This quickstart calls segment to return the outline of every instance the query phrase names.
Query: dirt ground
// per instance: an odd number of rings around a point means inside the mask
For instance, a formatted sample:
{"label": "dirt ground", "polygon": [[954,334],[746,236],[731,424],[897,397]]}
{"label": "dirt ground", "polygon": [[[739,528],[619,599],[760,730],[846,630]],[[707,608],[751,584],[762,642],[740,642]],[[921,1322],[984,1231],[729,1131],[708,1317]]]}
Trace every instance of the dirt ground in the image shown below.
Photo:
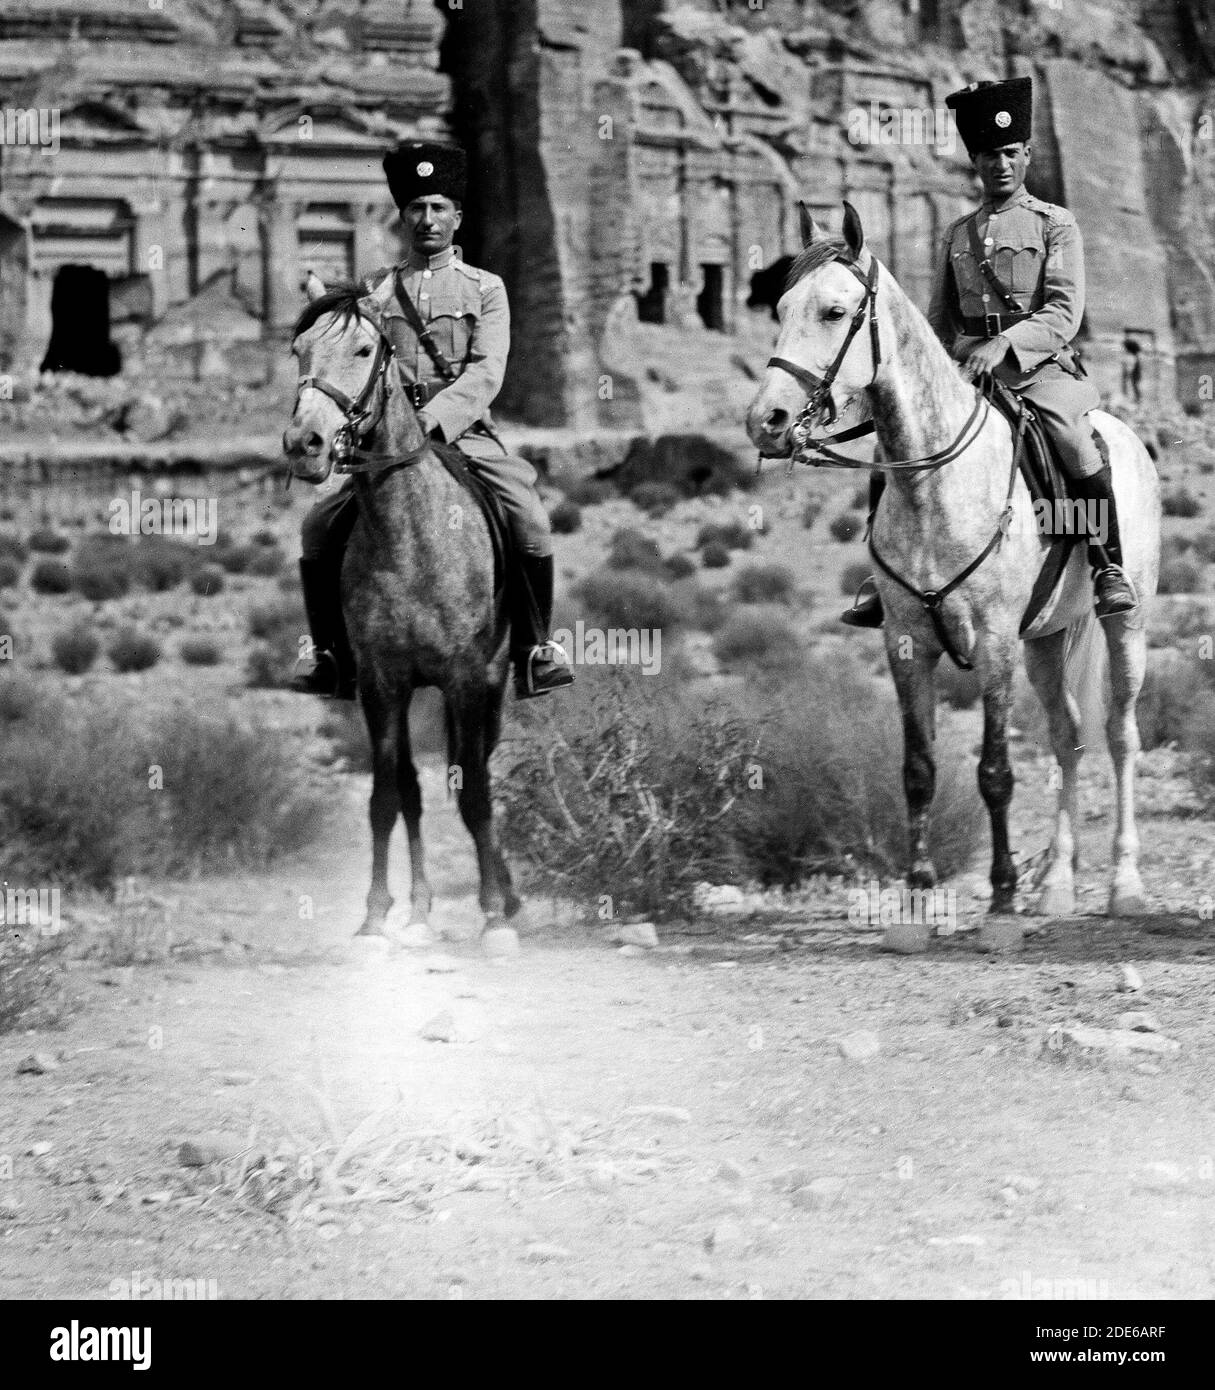
{"label": "dirt ground", "polygon": [[[1036,923],[1021,955],[999,958],[975,951],[982,888],[968,879],[959,892],[959,930],[916,958],[879,952],[880,930],[849,926],[844,885],[824,882],[743,918],[698,920],[663,928],[657,950],[621,955],[606,926],[576,927],[543,902],[530,904],[519,956],[490,961],[479,950],[472,850],[433,768],[426,774],[427,826],[442,941],[426,949],[350,944],[366,884],[365,777],[339,778],[347,806],[325,850],[267,874],[160,887],[139,901],[76,913],[78,940],[171,943],[162,959],[130,966],[80,959],[68,975],[79,1006],[64,1028],[0,1040],[0,1148],[12,1177],[0,1186],[0,1297],[111,1298],[120,1281],[195,1280],[218,1298],[795,1297],[995,1299],[1021,1296],[1206,1299],[1215,1294],[1215,1087],[1211,925],[1195,907],[1194,883],[1211,883],[1215,836],[1208,822],[1147,814],[1144,825],[1146,879],[1162,911],[1140,922],[1115,924],[1100,916],[1100,876],[1089,867],[1076,919]],[[1110,1025],[1127,1008],[1150,1008],[1176,1053],[1107,1053],[1061,1045],[1055,1023]],[[1109,831],[1090,783],[1085,848],[1101,864]],[[1043,840],[1040,797],[1017,801],[1022,850]],[[860,1030],[876,1032],[881,1050],[867,1062],[842,1056],[840,1041]],[[217,1164],[183,1166],[184,1141],[216,1145]],[[31,1053],[51,1053],[58,1067],[36,1075],[17,1068]],[[1139,969],[1143,991],[1118,993],[1121,964]],[[395,888],[403,898],[403,846],[395,844]]]}

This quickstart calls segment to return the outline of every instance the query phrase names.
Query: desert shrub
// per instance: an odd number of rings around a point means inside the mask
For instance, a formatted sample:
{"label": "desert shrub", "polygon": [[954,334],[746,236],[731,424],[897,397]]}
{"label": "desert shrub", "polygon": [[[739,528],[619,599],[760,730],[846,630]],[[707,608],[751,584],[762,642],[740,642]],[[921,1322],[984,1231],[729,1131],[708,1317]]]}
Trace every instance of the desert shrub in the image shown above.
{"label": "desert shrub", "polygon": [[213,562],[221,567],[229,574],[245,574],[261,551],[261,546],[225,544],[221,543],[212,548]]}
{"label": "desert shrub", "polygon": [[588,506],[601,504],[615,495],[615,489],[611,481],[593,476],[568,480],[561,486],[567,501],[577,506]]}
{"label": "desert shrub", "polygon": [[1149,656],[1145,679],[1136,707],[1137,720],[1143,748],[1152,748],[1173,743],[1184,750],[1190,746],[1199,714],[1212,703],[1213,689],[1206,663],[1174,651],[1152,651]]}
{"label": "desert shrub", "polygon": [[196,553],[181,542],[166,537],[148,536],[141,537],[131,564],[132,575],[137,583],[152,592],[168,592],[178,586],[194,566]]}
{"label": "desert shrub", "polygon": [[750,604],[741,606],[728,616],[714,638],[714,652],[718,660],[726,667],[758,666],[767,668],[796,666],[804,657],[802,645],[791,628],[789,615],[781,606],[772,604]]}
{"label": "desert shrub", "polygon": [[606,628],[613,627],[662,629],[674,627],[685,621],[687,615],[685,606],[680,597],[670,589],[654,582],[651,576],[631,570],[615,570],[604,568],[587,575],[575,588],[574,596],[585,610],[585,620],[591,625]]}
{"label": "desert shrub", "polygon": [[50,559],[42,559],[35,564],[30,577],[31,586],[38,593],[49,595],[61,595],[70,592],[72,585],[72,574],[67,564],[60,560]]}
{"label": "desert shrub", "polygon": [[57,634],[52,641],[52,656],[58,668],[68,674],[78,675],[88,671],[93,665],[100,651],[100,641],[89,625],[82,622],[63,632]]}
{"label": "desert shrub", "polygon": [[22,570],[22,564],[14,559],[6,557],[0,557],[0,588],[14,587],[19,581]]}
{"label": "desert shrub", "polygon": [[[32,721],[36,722],[38,717],[46,713],[48,705],[55,707],[57,697],[42,687],[40,683],[30,676],[18,673],[0,677],[0,731],[5,726]],[[0,620],[0,632],[6,630]]]}
{"label": "desert shrub", "polygon": [[1201,500],[1183,485],[1166,491],[1162,497],[1162,508],[1165,516],[1181,518],[1192,518],[1199,515],[1202,510]]}
{"label": "desert shrub", "polygon": [[[507,741],[500,755],[509,765],[497,780],[504,845],[540,889],[593,905],[609,894],[617,910],[659,915],[688,911],[699,880],[792,885],[813,871],[891,873],[904,867],[906,829],[901,777],[901,734],[891,695],[846,662],[799,670],[793,679],[706,698],[682,680],[617,668],[575,687],[560,707],[512,712],[529,726],[525,736]],[[942,875],[966,867],[985,832],[971,761],[943,747],[931,844]]]}
{"label": "desert shrub", "polygon": [[82,565],[78,563],[73,569],[72,580],[74,590],[90,602],[105,602],[124,597],[130,590],[130,579],[126,570],[120,568],[112,569],[94,567],[90,564]]}
{"label": "desert shrub", "polygon": [[22,563],[28,558],[28,548],[18,535],[11,532],[0,532],[0,558]]}
{"label": "desert shrub", "polygon": [[706,569],[724,568],[729,565],[731,556],[728,548],[717,542],[711,542],[702,548],[701,555],[702,564]]}
{"label": "desert shrub", "polygon": [[574,534],[580,529],[582,522],[582,514],[581,507],[576,503],[566,498],[556,504],[550,513],[550,523],[553,531],[557,534]]}
{"label": "desert shrub", "polygon": [[850,562],[842,571],[840,588],[842,593],[850,597],[854,596],[861,585],[872,572],[872,566],[864,562]]}
{"label": "desert shrub", "polygon": [[850,542],[859,536],[864,528],[864,523],[861,517],[847,511],[835,517],[831,522],[829,528],[830,533],[835,540],[842,543]]}
{"label": "desert shrub", "polygon": [[666,574],[666,566],[655,539],[633,528],[619,528],[612,537],[606,562],[607,567],[618,570],[637,570],[659,576]]}
{"label": "desert shrub", "polygon": [[708,545],[717,544],[731,550],[738,549],[749,549],[753,542],[755,531],[738,521],[732,521],[727,523],[710,523],[701,527],[696,540],[696,547],[702,549]]}
{"label": "desert shrub", "polygon": [[[4,843],[9,880],[107,887],[126,873],[189,873],[215,862],[262,863],[303,846],[319,832],[323,800],[302,782],[295,753],[278,732],[256,723],[206,716],[184,707],[153,720],[121,703],[80,709],[73,703],[44,698],[37,710],[15,721],[0,720],[0,760],[6,771],[0,782],[0,842]],[[153,763],[163,768],[163,789],[149,788],[148,767]]]}
{"label": "desert shrub", "polygon": [[667,573],[675,580],[686,578],[696,572],[696,565],[690,557],[681,553],[677,553],[668,557],[665,562]]}
{"label": "desert shrub", "polygon": [[788,603],[792,601],[795,584],[793,572],[783,564],[752,564],[740,569],[733,581],[733,596],[742,604],[767,603]]}
{"label": "desert shrub", "polygon": [[206,597],[215,595],[223,591],[225,584],[225,573],[219,566],[207,563],[200,566],[190,577],[190,587],[195,594]]}
{"label": "desert shrub", "polygon": [[937,668],[935,681],[938,698],[945,704],[959,710],[970,709],[979,702],[982,692],[980,678],[976,671],[959,669],[947,656],[942,658]]}
{"label": "desert shrub", "polygon": [[660,517],[672,509],[681,499],[681,494],[678,488],[667,482],[648,481],[637,484],[628,494],[631,501],[639,508],[652,517]]}
{"label": "desert shrub", "polygon": [[823,511],[823,502],[815,497],[807,501],[802,510],[801,518],[802,526],[806,529],[811,529]]}
{"label": "desert shrub", "polygon": [[1203,563],[1215,563],[1215,527],[1205,531],[1193,538],[1191,543],[1195,557]]}
{"label": "desert shrub", "polygon": [[1193,787],[1208,811],[1215,810],[1215,704],[1208,698],[1207,702],[1194,711],[1187,730],[1187,744],[1190,754],[1188,768]]}
{"label": "desert shrub", "polygon": [[0,1034],[59,1025],[69,1011],[65,969],[65,936],[26,934],[9,930],[0,935]]}
{"label": "desert shrub", "polygon": [[278,536],[272,528],[262,527],[253,533],[250,539],[253,544],[265,547],[273,547],[279,544]]}
{"label": "desert shrub", "polygon": [[156,665],[162,654],[161,645],[154,637],[129,626],[119,630],[110,641],[107,651],[110,660],[116,670],[122,673],[142,672]]}
{"label": "desert shrub", "polygon": [[858,486],[852,495],[849,501],[849,507],[852,509],[860,509],[867,510],[869,502],[869,486],[867,482]]}
{"label": "desert shrub", "polygon": [[248,626],[251,637],[260,640],[272,640],[285,630],[289,630],[294,640],[308,629],[301,599],[284,596],[251,607],[248,617]]}
{"label": "desert shrub", "polygon": [[281,688],[288,685],[299,659],[309,630],[299,591],[254,607],[249,614],[249,632],[256,642],[250,653],[246,670],[247,683],[256,688]]}
{"label": "desert shrub", "polygon": [[1187,559],[1168,558],[1161,561],[1159,576],[1158,592],[1162,594],[1188,594],[1198,592],[1203,588],[1203,574],[1199,567]]}
{"label": "desert shrub", "polygon": [[183,661],[189,666],[214,666],[222,661],[222,648],[215,639],[204,636],[192,636],[182,639],[179,645],[179,652]]}
{"label": "desert shrub", "polygon": [[1154,620],[1149,631],[1150,646],[1161,647],[1191,643],[1194,639],[1211,635],[1215,630],[1215,613],[1202,601],[1188,600],[1181,603],[1170,605],[1158,604],[1153,615]]}
{"label": "desert shrub", "polygon": [[616,473],[615,481],[624,495],[632,495],[638,486],[649,483],[660,483],[672,489],[679,498],[713,495],[723,496],[733,489],[747,490],[753,485],[753,468],[742,455],[701,435],[689,434],[669,434],[654,438],[640,437],[634,440]]}
{"label": "desert shrub", "polygon": [[42,526],[30,534],[28,541],[28,546],[31,551],[51,555],[65,553],[70,547],[70,538],[52,527],[48,526]]}
{"label": "desert shrub", "polygon": [[281,547],[260,545],[253,548],[247,567],[246,573],[256,577],[273,577],[283,570],[287,556]]}

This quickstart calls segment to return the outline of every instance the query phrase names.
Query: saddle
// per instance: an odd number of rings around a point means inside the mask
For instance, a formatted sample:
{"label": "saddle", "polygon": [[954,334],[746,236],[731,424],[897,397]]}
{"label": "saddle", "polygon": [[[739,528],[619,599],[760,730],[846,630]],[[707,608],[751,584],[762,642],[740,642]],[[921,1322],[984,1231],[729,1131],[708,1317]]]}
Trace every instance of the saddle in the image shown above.
{"label": "saddle", "polygon": [[510,531],[499,501],[493,490],[476,473],[467,454],[456,445],[432,440],[431,446],[451,476],[471,495],[484,516],[492,545],[494,561],[494,591],[496,603],[503,599],[508,562],[510,558]]}
{"label": "saddle", "polygon": [[[1075,495],[1043,427],[1031,408],[1012,391],[998,382],[993,382],[991,402],[1006,418],[1015,433],[1019,416],[1024,411],[1026,416],[1019,466],[1036,512],[1044,508],[1050,517],[1061,522],[1061,528],[1041,537],[1046,553],[1019,628],[1019,635],[1023,635],[1040,614],[1062,580],[1073,549],[1082,536],[1074,529],[1074,510],[1068,506],[1056,506],[1056,502],[1065,503]],[[1094,429],[1093,436],[1104,459],[1108,465],[1108,447],[1100,432]]]}

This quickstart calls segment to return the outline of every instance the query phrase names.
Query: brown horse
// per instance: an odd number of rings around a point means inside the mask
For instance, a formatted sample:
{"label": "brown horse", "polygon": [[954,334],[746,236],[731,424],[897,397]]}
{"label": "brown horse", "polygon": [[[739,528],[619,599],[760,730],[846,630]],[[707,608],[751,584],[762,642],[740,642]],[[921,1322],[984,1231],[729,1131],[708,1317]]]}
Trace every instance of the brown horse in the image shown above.
{"label": "brown horse", "polygon": [[[779,307],[781,325],[776,351],[747,415],[748,434],[763,454],[857,466],[860,462],[814,448],[815,434],[847,412],[871,415],[888,485],[873,524],[871,544],[885,560],[876,578],[884,610],[887,654],[901,709],[905,743],[904,782],[909,814],[909,882],[922,888],[936,881],[926,837],[935,781],[935,669],[947,646],[972,661],[983,689],[984,731],[977,778],[992,823],[992,911],[1010,911],[1017,879],[1008,837],[1008,809],[1014,787],[1006,736],[1020,625],[1042,562],[1042,547],[1026,484],[1011,469],[1015,448],[1009,424],[964,379],[918,310],[867,247],[858,214],[846,203],[843,238],[826,235],[803,210],[803,242]],[[1138,611],[1097,621],[1082,546],[1076,547],[1060,586],[1023,635],[1028,676],[1047,713],[1060,774],[1054,833],[1036,909],[1050,916],[1074,911],[1079,762],[1085,732],[1103,721],[1114,768],[1115,820],[1109,914],[1134,915],[1145,910],[1134,810],[1134,771],[1139,742],[1134,710],[1146,668],[1146,610],[1156,587],[1160,550],[1160,490],[1151,458],[1130,428],[1105,413],[1090,417],[1108,446],[1129,574],[1141,601]]]}
{"label": "brown horse", "polygon": [[508,660],[506,615],[495,599],[493,547],[484,514],[433,451],[402,384],[381,319],[381,305],[358,285],[326,289],[312,276],[308,303],[295,326],[293,349],[301,368],[295,408],[283,441],[291,475],[313,484],[324,483],[335,469],[352,474],[359,514],[345,554],[341,583],[343,608],[357,664],[359,693],[374,754],[370,817],[373,840],[372,880],[360,934],[383,935],[391,899],[387,879],[389,838],[399,811],[404,815],[412,871],[410,928],[414,940],[426,935],[431,904],[420,830],[422,801],[410,745],[408,712],[415,689],[436,686],[444,698],[448,733],[448,781],[477,850],[484,945],[498,949],[514,945],[514,932],[503,924],[521,905],[494,834],[488,762],[499,736]]}

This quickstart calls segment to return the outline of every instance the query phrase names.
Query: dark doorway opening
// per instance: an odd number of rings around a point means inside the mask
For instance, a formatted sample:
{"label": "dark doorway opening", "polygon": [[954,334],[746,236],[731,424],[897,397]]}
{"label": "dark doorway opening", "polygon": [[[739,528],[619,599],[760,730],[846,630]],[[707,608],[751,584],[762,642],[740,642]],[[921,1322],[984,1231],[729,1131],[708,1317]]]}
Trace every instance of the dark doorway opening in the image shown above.
{"label": "dark doorway opening", "polygon": [[669,266],[664,263],[651,263],[651,279],[649,287],[645,293],[637,296],[639,321],[660,324],[666,323],[666,302],[670,279]]}
{"label": "dark doorway opening", "polygon": [[704,325],[711,330],[724,332],[725,326],[724,299],[724,268],[717,264],[702,264],[703,287],[697,298],[697,310]]}
{"label": "dark doorway opening", "polygon": [[772,265],[754,273],[750,281],[750,293],[745,305],[749,309],[768,308],[773,320],[777,319],[777,306],[784,290],[794,259],[791,255],[782,255]]}
{"label": "dark doorway opening", "polygon": [[52,325],[51,338],[39,370],[53,372],[76,372],[84,375],[106,377],[116,375],[122,366],[118,348],[111,340],[110,287],[108,277],[101,271],[89,266],[65,265],[57,271],[52,289],[51,308]]}

